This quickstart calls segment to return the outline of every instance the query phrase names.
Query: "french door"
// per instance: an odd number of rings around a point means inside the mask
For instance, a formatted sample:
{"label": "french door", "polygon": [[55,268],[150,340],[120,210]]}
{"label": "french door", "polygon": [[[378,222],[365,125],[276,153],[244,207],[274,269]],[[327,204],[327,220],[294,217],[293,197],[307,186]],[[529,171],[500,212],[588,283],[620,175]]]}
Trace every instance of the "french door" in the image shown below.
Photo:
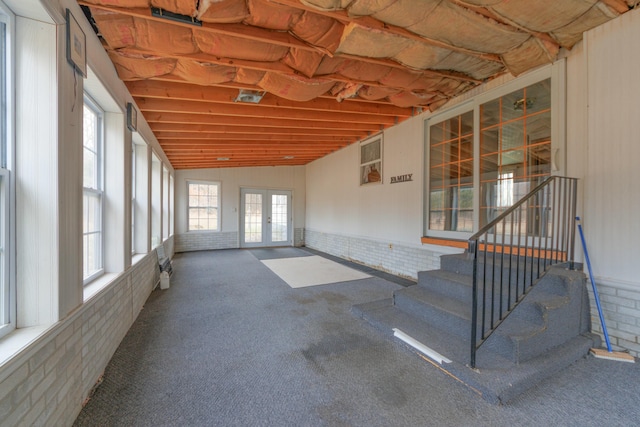
{"label": "french door", "polygon": [[241,192],[240,243],[241,247],[260,247],[283,246],[292,246],[291,191],[283,190],[241,188]]}

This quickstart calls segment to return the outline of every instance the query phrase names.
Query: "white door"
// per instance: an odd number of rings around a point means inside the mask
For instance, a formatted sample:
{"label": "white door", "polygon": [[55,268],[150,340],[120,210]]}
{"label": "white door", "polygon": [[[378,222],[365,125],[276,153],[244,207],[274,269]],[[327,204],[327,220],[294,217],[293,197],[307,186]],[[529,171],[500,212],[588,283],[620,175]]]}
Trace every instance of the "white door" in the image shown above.
{"label": "white door", "polygon": [[241,247],[292,246],[292,237],[291,191],[281,190],[253,189],[241,189],[241,240]]}

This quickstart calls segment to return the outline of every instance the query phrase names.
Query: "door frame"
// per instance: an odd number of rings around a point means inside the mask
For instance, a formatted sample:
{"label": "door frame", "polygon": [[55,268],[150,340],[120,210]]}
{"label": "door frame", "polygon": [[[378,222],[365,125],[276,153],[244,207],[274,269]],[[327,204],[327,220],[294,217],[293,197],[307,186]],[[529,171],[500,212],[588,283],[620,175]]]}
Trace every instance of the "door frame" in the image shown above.
{"label": "door frame", "polygon": [[[293,208],[292,204],[293,200],[293,189],[268,188],[250,187],[240,187],[240,208],[238,209],[239,217],[239,244],[240,248],[273,247],[281,247],[294,246],[293,241]],[[245,222],[245,193],[258,193],[263,195],[262,242],[244,242]],[[288,219],[287,240],[280,242],[271,242],[271,221],[267,221],[272,217],[271,212],[272,207],[271,202],[271,195],[282,194],[287,196],[288,200]]]}

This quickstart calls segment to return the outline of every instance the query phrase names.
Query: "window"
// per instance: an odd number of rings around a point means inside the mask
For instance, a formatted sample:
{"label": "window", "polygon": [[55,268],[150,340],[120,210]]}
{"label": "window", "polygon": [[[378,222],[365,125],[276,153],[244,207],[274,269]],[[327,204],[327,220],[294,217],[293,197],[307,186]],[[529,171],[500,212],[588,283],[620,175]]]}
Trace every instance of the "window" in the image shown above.
{"label": "window", "polygon": [[131,253],[135,254],[136,250],[135,249],[136,245],[135,236],[136,204],[136,174],[137,170],[136,163],[136,145],[132,140],[131,147]]}
{"label": "window", "polygon": [[169,239],[169,225],[170,221],[169,204],[169,173],[166,167],[163,167],[163,192],[162,196],[163,200],[163,240]]}
{"label": "window", "polygon": [[429,229],[434,230],[459,231],[472,231],[473,227],[473,112],[469,111],[438,123],[431,126],[430,131],[430,194]]}
{"label": "window", "polygon": [[553,173],[561,173],[562,169],[552,165],[551,152],[563,153],[564,141],[557,127],[552,122],[552,97],[561,112],[563,99],[553,93],[564,82],[562,75],[554,66],[539,71],[525,78],[516,80],[491,92],[483,94],[460,106],[431,117],[426,121],[427,185],[425,220],[426,235],[440,237],[453,237],[462,238],[487,224],[523,197],[538,184]]}
{"label": "window", "polygon": [[83,115],[83,280],[85,284],[101,274],[103,270],[103,178],[102,174],[103,168],[102,140],[103,130],[103,113],[91,99],[85,96]]}
{"label": "window", "polygon": [[13,164],[13,130],[12,121],[13,113],[11,109],[13,95],[12,91],[13,85],[10,65],[13,51],[11,47],[12,33],[11,19],[5,12],[5,5],[0,1],[0,338],[15,329],[16,315],[15,317],[16,301],[15,282],[12,278],[12,262],[14,251],[12,236],[15,209],[14,202],[13,180],[11,171]]}
{"label": "window", "polygon": [[480,105],[480,183],[481,187],[480,204],[480,227],[484,226],[525,195],[539,182],[550,175],[551,165],[551,120],[550,79],[542,81]]}
{"label": "window", "polygon": [[360,184],[362,185],[371,183],[382,182],[382,136],[375,137],[375,139],[363,142],[360,146]]}
{"label": "window", "polygon": [[220,187],[220,183],[196,182],[192,181],[188,183],[188,231],[220,231],[219,203]]}
{"label": "window", "polygon": [[169,234],[171,237],[174,233],[174,184],[173,175],[169,175],[169,213],[170,217],[169,228]]}
{"label": "window", "polygon": [[162,165],[160,160],[156,154],[152,152],[151,169],[151,247],[154,248],[162,244],[162,194],[161,190],[162,180]]}

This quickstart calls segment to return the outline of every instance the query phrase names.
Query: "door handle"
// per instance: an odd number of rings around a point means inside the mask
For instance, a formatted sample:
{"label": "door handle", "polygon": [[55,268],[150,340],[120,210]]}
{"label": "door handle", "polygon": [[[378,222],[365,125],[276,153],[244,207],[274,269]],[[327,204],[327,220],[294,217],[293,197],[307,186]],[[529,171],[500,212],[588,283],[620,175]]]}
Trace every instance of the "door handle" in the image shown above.
{"label": "door handle", "polygon": [[267,219],[267,223],[270,224],[271,224],[271,217],[268,217]]}

